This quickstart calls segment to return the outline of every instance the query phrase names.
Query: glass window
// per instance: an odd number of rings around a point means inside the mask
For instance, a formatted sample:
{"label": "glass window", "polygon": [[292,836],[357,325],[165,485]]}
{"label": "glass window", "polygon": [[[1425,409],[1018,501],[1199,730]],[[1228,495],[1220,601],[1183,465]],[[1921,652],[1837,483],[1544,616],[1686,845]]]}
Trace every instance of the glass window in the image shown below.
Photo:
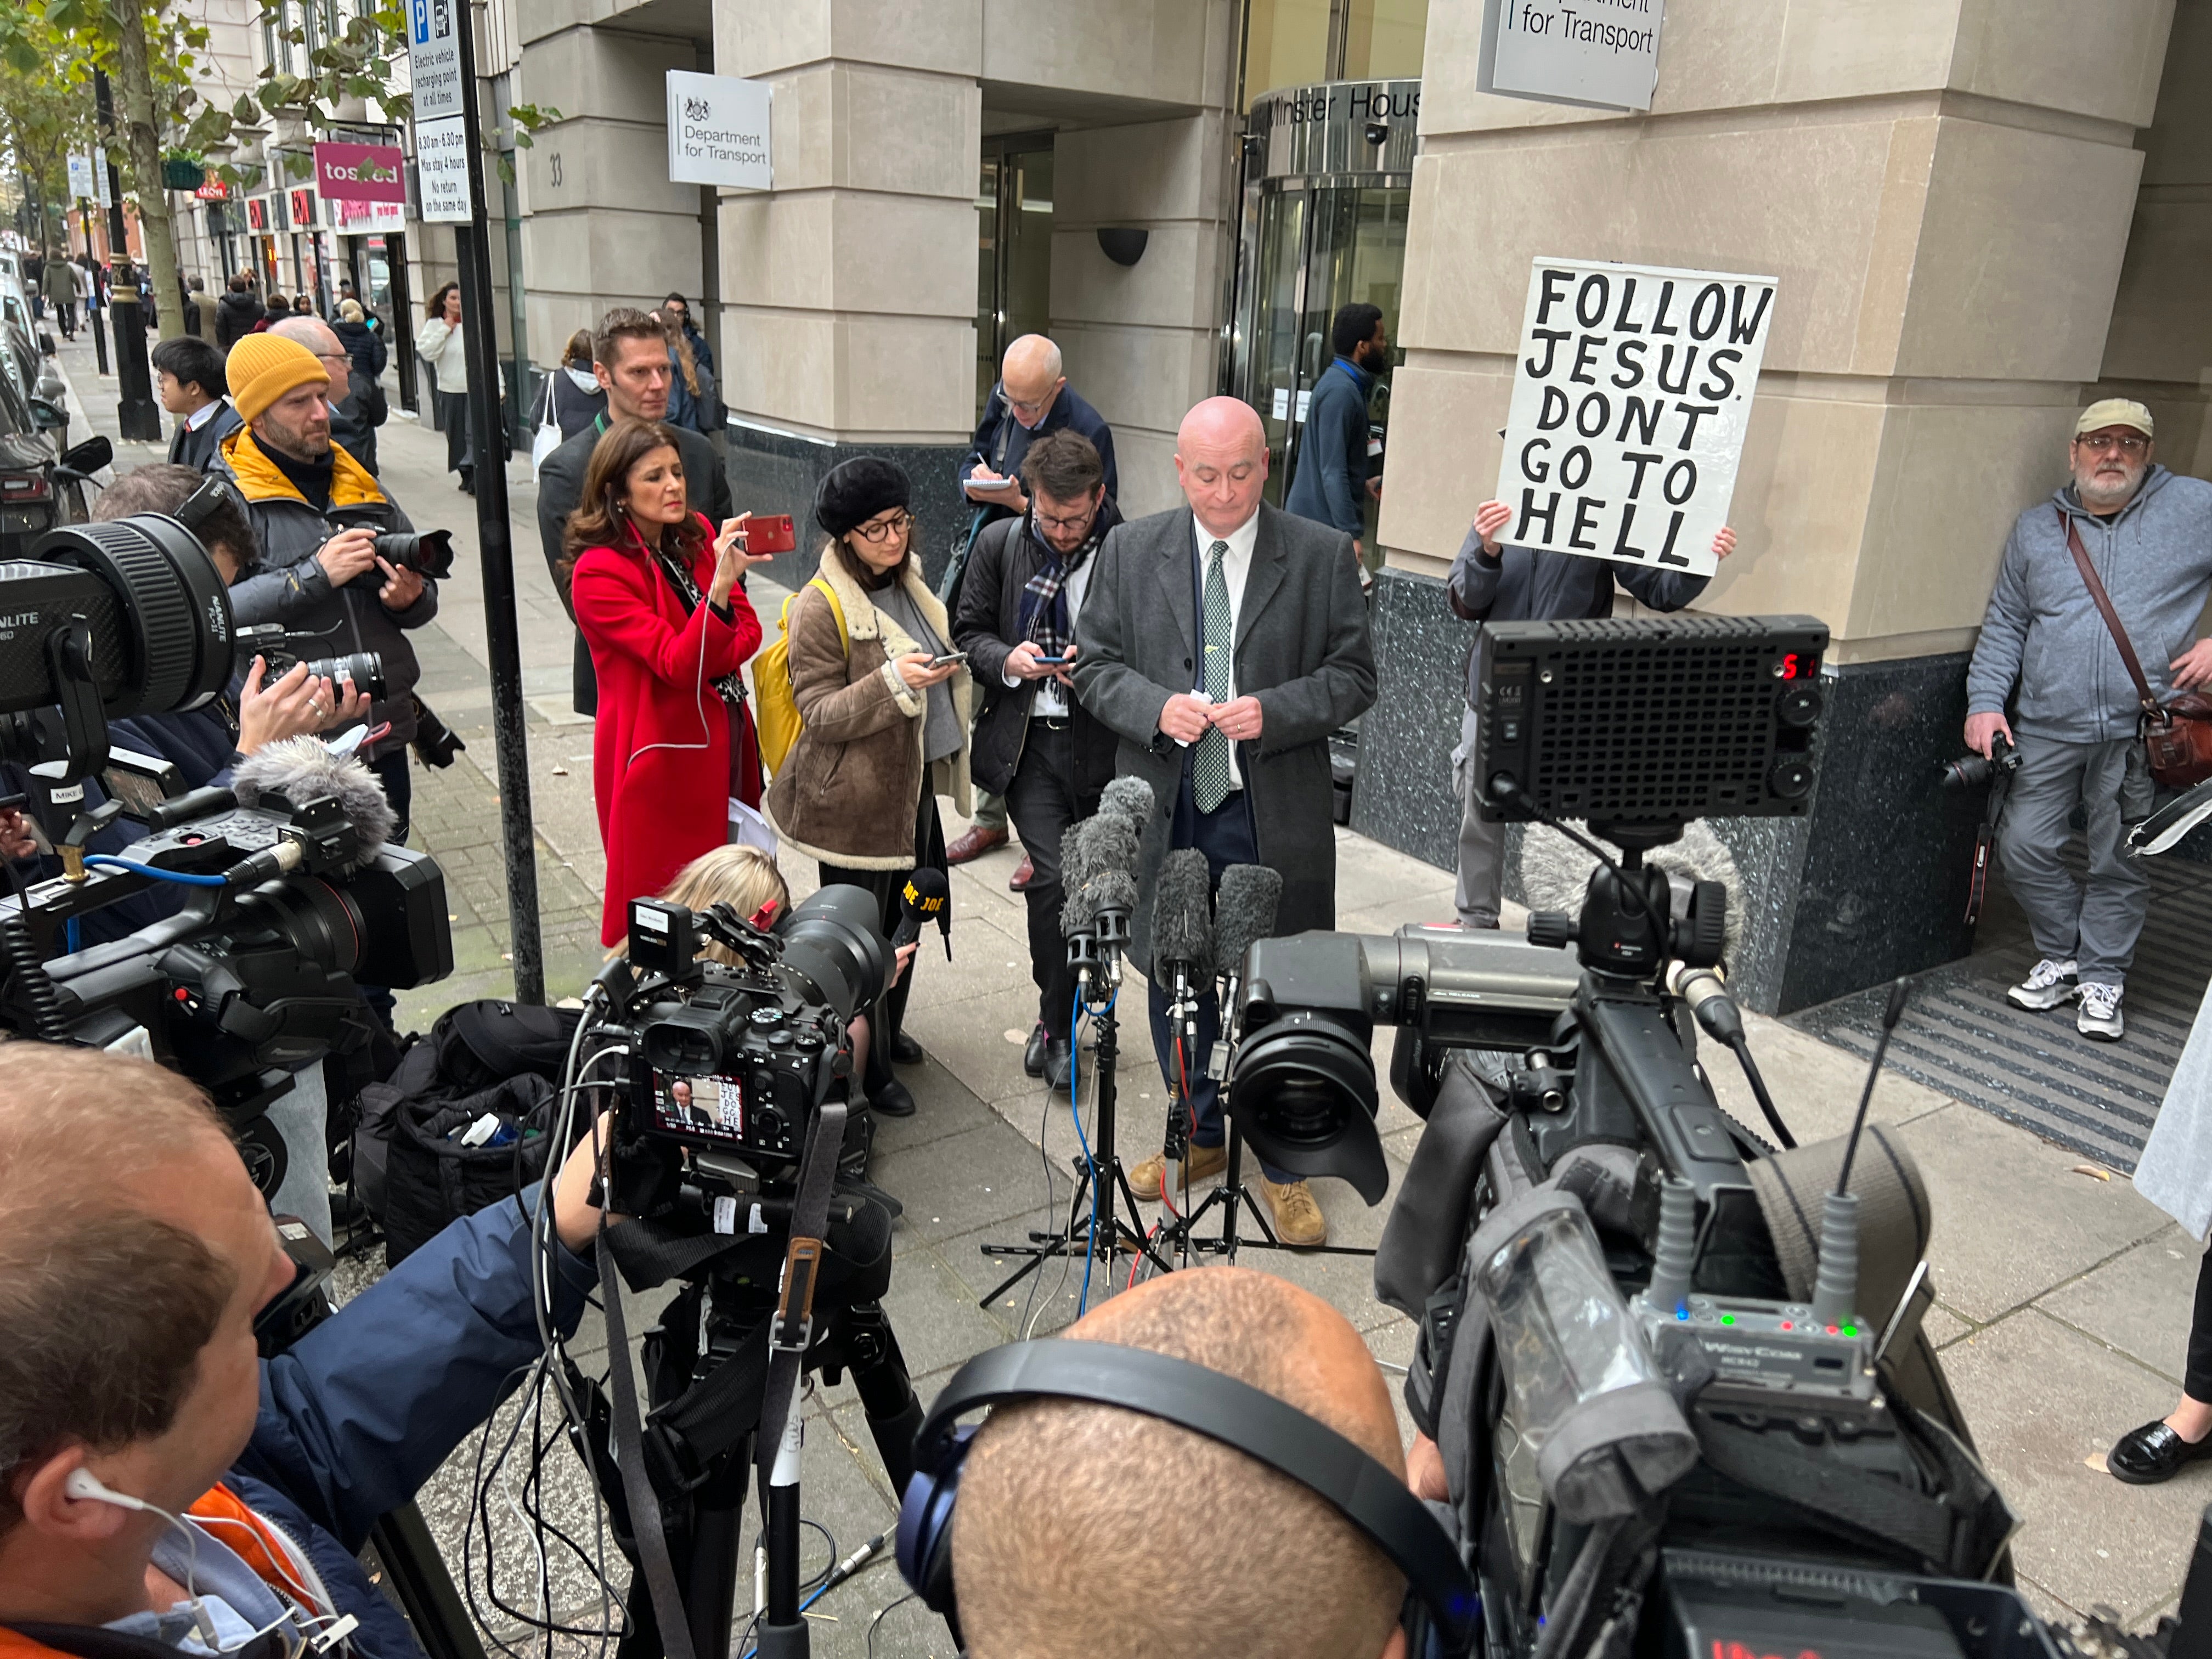
{"label": "glass window", "polygon": [[975,205],[978,216],[978,279],[976,324],[976,398],[979,415],[996,379],[1006,345],[1024,334],[1048,331],[1054,155],[1048,136],[1025,135],[1017,138],[994,140],[981,159]]}
{"label": "glass window", "polygon": [[1422,70],[1428,0],[1345,0],[1348,10],[1346,23],[1343,79],[1418,79]]}
{"label": "glass window", "polygon": [[1250,0],[1247,18],[1244,92],[1248,110],[1252,98],[1276,88],[1316,82],[1327,77],[1333,19],[1331,0]]}

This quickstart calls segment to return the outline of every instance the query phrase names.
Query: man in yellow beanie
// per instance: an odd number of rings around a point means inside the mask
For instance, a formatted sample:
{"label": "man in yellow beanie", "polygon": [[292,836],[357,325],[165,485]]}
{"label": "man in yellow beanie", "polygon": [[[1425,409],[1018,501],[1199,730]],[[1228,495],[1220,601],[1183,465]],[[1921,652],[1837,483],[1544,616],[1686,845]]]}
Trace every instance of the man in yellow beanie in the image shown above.
{"label": "man in yellow beanie", "polygon": [[393,839],[405,840],[411,797],[407,749],[416,726],[412,690],[421,674],[408,633],[436,615],[436,584],[376,553],[378,534],[413,530],[412,523],[362,463],[331,441],[329,373],[313,353],[295,340],[266,332],[245,336],[233,344],[225,364],[234,404],[246,425],[221,443],[207,470],[233,480],[244,498],[260,550],[255,566],[229,592],[240,624],[281,622],[289,631],[322,635],[332,652],[376,652],[382,659],[387,690],[368,716],[372,732],[388,722],[389,732],[361,749],[362,761],[379,776],[398,820]]}

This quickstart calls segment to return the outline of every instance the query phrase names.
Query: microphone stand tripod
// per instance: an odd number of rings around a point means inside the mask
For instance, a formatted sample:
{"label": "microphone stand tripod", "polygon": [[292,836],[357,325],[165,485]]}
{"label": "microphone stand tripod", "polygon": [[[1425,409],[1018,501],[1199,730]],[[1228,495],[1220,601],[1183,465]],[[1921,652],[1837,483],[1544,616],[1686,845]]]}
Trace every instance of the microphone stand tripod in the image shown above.
{"label": "microphone stand tripod", "polygon": [[[1056,1233],[1031,1230],[1027,1244],[983,1244],[986,1256],[1028,1258],[1019,1268],[979,1300],[979,1307],[988,1311],[1007,1292],[1051,1260],[1088,1255],[1110,1265],[1124,1252],[1144,1255],[1163,1273],[1173,1267],[1128,1220],[1139,1215],[1136,1200],[1115,1149],[1118,1036],[1112,994],[1103,1007],[1091,1010],[1096,1032],[1096,1116],[1088,1161],[1075,1161],[1076,1181],[1065,1229]],[[1118,953],[1127,939],[1127,920],[1100,913],[1096,937],[1079,933],[1069,939],[1069,962],[1083,990],[1118,990]],[[1079,1073],[1071,1066],[1071,1088]]]}

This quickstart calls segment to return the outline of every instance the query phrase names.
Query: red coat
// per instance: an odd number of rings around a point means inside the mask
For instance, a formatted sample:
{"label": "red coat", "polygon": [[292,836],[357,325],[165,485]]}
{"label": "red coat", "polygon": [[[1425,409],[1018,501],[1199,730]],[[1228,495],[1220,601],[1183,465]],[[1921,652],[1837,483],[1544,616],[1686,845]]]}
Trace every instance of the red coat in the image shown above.
{"label": "red coat", "polygon": [[[601,942],[612,946],[626,936],[628,901],[659,893],[686,863],[727,840],[731,723],[713,679],[738,671],[762,643],[762,628],[742,588],[732,590],[726,623],[703,602],[689,617],[665,574],[640,550],[592,547],[580,554],[570,589],[575,619],[589,647],[600,687],[594,741],[594,793],[607,866]],[[761,788],[757,744],[749,708],[741,712],[738,799],[757,807]],[[711,589],[714,560],[710,544],[691,567],[702,595]]]}

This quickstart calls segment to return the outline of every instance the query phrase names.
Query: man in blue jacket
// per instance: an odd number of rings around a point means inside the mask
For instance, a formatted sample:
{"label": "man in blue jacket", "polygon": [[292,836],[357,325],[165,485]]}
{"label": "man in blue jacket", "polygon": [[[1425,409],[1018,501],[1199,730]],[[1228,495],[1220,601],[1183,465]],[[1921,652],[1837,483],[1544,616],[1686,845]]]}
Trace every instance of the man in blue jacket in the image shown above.
{"label": "man in blue jacket", "polygon": [[[1481,504],[1448,576],[1446,591],[1455,615],[1477,623],[1601,618],[1612,615],[1616,580],[1639,604],[1655,611],[1674,611],[1702,594],[1709,577],[1500,543],[1499,537],[1514,515],[1510,504],[1492,499]],[[1485,821],[1478,810],[1479,695],[1485,641],[1479,629],[1470,647],[1461,742],[1452,753],[1455,787],[1462,806],[1455,902],[1462,928],[1498,928],[1502,896],[1504,823]],[[1715,557],[1726,559],[1735,549],[1735,532],[1725,526],[1713,538]]]}
{"label": "man in blue jacket", "polygon": [[[2096,1041],[2120,1041],[2124,980],[2148,905],[2148,874],[2122,853],[2125,824],[2149,814],[2153,791],[2136,733],[2141,702],[2112,635],[2091,596],[2071,550],[2075,538],[2106,589],[2154,696],[2212,684],[2212,641],[2196,639],[2196,626],[2212,587],[2212,483],[2173,474],[2154,461],[2152,414],[2142,403],[2112,398],[2093,404],[2079,415],[2069,453],[2071,483],[2020,515],[2008,542],[1968,674],[1967,745],[1986,756],[2000,732],[2016,745],[2020,760],[1998,834],[2006,884],[2027,915],[2039,960],[2007,999],[2030,1012],[2078,1002],[2077,1030]],[[2077,803],[2087,814],[2087,876],[2083,886],[2061,860]],[[2016,699],[2016,730],[2004,711]]]}
{"label": "man in blue jacket", "polygon": [[[221,1123],[191,1084],[149,1064],[97,1051],[12,1044],[0,1121],[0,1655],[15,1659],[231,1652],[268,1627],[309,1636],[357,1620],[344,1640],[355,1659],[420,1659],[412,1634],[355,1557],[378,1517],[406,1500],[493,1409],[512,1376],[543,1351],[532,1303],[531,1223],[514,1198],[456,1223],[275,1360],[257,1358],[256,1314],[291,1284],[295,1268]],[[553,1325],[573,1332],[592,1276],[580,1257],[599,1225],[589,1200],[592,1140],[586,1136],[557,1176],[550,1282]]]}
{"label": "man in blue jacket", "polygon": [[1285,511],[1337,528],[1352,538],[1355,554],[1363,554],[1364,507],[1370,494],[1370,404],[1379,374],[1389,365],[1390,341],[1379,307],[1353,302],[1339,308],[1332,325],[1334,361],[1312,388],[1296,471],[1285,502]]}

